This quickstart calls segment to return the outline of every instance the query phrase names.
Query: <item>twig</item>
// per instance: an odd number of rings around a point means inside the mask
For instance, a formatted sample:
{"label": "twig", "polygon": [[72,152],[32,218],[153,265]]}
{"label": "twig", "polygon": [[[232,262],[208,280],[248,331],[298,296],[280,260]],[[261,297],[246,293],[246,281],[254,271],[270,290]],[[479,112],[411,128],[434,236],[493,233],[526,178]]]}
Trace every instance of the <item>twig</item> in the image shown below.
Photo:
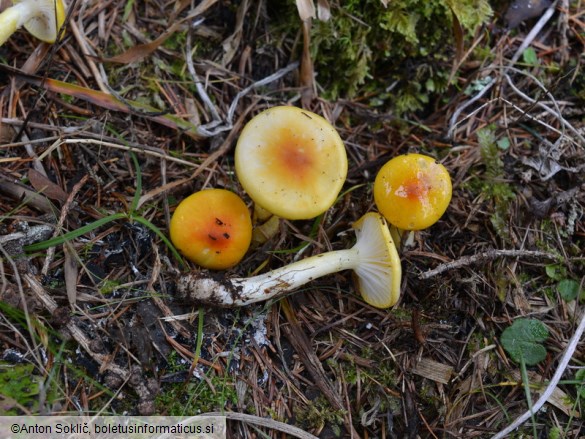
{"label": "twig", "polygon": [[540,397],[534,404],[531,410],[526,411],[511,424],[492,437],[492,439],[501,439],[505,437],[514,430],[519,427],[535,413],[539,411],[542,406],[546,403],[551,396],[560,380],[572,357],[582,336],[585,331],[585,313],[583,311],[580,322],[575,332],[571,338],[561,359],[553,377]]}
{"label": "twig", "polygon": [[225,123],[219,126],[221,120],[218,113],[202,85],[195,71],[190,54],[189,43],[190,45],[190,39],[188,34],[187,43],[187,55],[186,57],[188,69],[195,83],[200,97],[204,102],[212,114],[212,121],[205,125],[197,127],[198,133],[207,137],[212,137],[222,132],[228,131],[233,128],[233,121],[237,105],[240,99],[254,89],[258,87],[266,85],[279,79],[289,73],[298,68],[299,62],[294,62],[272,74],[250,85],[237,93],[229,108]]}
{"label": "twig", "polygon": [[[557,0],[548,8],[526,37],[509,62],[504,70],[514,65],[522,55],[525,50],[534,40],[538,34],[553,15],[556,7]],[[449,128],[447,134],[447,138],[452,138],[457,125],[467,119],[467,117],[458,122],[458,119],[462,112],[471,105],[479,100],[496,83],[497,78],[493,78],[472,98],[460,106],[452,115],[449,122]]]}
{"label": "twig", "polygon": [[59,139],[46,149],[39,157],[39,159],[43,159],[55,149],[64,144],[70,144],[68,145],[79,144],[95,145],[128,151],[133,151],[140,152],[146,155],[178,163],[190,167],[198,167],[199,165],[193,163],[185,160],[168,155],[163,151],[159,152],[157,148],[142,147],[130,145],[119,144],[111,142],[107,142],[100,140],[88,138],[77,138],[75,139]]}
{"label": "twig", "polygon": [[317,437],[297,427],[271,419],[247,414],[234,412],[208,412],[197,416],[222,416],[228,419],[247,423],[274,429],[301,439],[318,439]]}
{"label": "twig", "polygon": [[454,261],[442,264],[441,264],[435,268],[419,274],[419,279],[425,280],[447,271],[480,262],[495,259],[499,257],[542,257],[550,259],[555,259],[558,257],[553,254],[540,251],[505,249],[492,249],[473,255],[462,257]]}
{"label": "twig", "polygon": [[[561,113],[560,109],[554,98],[551,96],[552,101],[555,108],[554,110],[545,104],[530,97],[521,91],[513,82],[509,75],[505,74],[506,81],[518,95],[528,102],[539,107],[548,113],[556,117],[561,123],[562,129],[568,128],[580,140],[581,144],[585,144],[585,139],[582,134],[578,130],[565,120]],[[519,73],[525,74],[535,81],[540,88],[550,95],[550,92],[532,75],[527,74],[518,70],[514,69]]]}
{"label": "twig", "polygon": [[244,96],[252,90],[258,87],[266,85],[270,83],[279,79],[289,73],[298,68],[300,62],[293,62],[287,66],[268,76],[248,86],[238,93],[229,108],[227,118],[227,122],[231,127],[234,116],[235,111],[240,98]]}
{"label": "twig", "polygon": [[[221,123],[221,118],[215,106],[211,100],[204,87],[201,80],[195,70],[192,57],[191,40],[191,32],[188,32],[185,46],[186,55],[185,57],[188,70],[196,87],[199,96],[211,114],[212,121],[204,125],[200,125],[197,129],[200,134],[209,138],[215,134],[208,130],[214,128]],[[202,22],[202,18],[191,26],[194,27]]]}

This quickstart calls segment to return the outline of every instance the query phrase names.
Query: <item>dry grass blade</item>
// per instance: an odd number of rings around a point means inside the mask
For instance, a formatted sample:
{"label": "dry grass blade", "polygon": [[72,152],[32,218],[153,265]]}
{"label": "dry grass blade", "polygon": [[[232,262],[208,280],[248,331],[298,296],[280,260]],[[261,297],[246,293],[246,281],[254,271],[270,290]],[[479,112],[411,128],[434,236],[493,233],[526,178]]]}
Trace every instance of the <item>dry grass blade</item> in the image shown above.
{"label": "dry grass blade", "polygon": [[106,109],[141,116],[149,119],[164,126],[174,129],[195,139],[200,139],[201,137],[196,127],[186,120],[174,115],[168,114],[160,114],[164,112],[145,104],[129,100],[122,101],[110,94],[57,80],[39,77],[32,75],[25,74],[15,69],[10,68],[5,65],[0,65],[1,69],[29,83],[43,88],[56,93],[60,93],[83,100]]}
{"label": "dry grass blade", "polygon": [[200,415],[203,416],[225,416],[227,419],[251,424],[269,428],[269,429],[276,430],[300,439],[318,439],[317,437],[298,428],[275,420],[252,415],[242,413],[228,412],[210,412]]}
{"label": "dry grass blade", "polygon": [[77,255],[70,243],[65,243],[63,247],[64,255],[64,276],[68,301],[71,306],[74,307],[77,300],[77,284],[78,272]]}

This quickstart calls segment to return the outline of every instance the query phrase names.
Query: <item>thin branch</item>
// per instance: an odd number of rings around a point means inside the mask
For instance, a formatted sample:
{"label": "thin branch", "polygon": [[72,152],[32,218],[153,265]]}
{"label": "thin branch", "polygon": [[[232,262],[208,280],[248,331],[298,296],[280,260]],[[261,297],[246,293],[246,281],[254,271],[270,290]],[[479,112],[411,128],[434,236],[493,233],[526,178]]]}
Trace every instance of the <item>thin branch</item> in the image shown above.
{"label": "thin branch", "polygon": [[210,412],[208,413],[204,413],[198,416],[221,416],[231,420],[257,425],[277,430],[300,439],[318,439],[317,437],[298,428],[288,424],[271,419],[247,414],[234,412]]}
{"label": "thin branch", "polygon": [[555,259],[559,256],[547,252],[526,250],[518,250],[512,249],[508,250],[504,249],[492,249],[470,256],[465,256],[450,262],[441,264],[435,268],[419,274],[419,279],[425,280],[438,275],[446,271],[455,269],[477,263],[495,259],[499,257],[530,257],[532,258],[541,257],[549,259]]}
{"label": "thin branch", "polygon": [[[520,58],[525,50],[534,40],[538,34],[553,15],[555,11],[557,1],[555,1],[545,12],[530,32],[524,39],[522,43],[515,53],[510,61],[504,69],[512,67]],[[463,111],[481,98],[486,92],[490,90],[497,81],[497,77],[494,77],[473,97],[461,105],[452,115],[449,122],[449,128],[447,134],[447,138],[453,138],[457,126],[462,122],[467,119],[467,117],[458,122],[459,117]]]}

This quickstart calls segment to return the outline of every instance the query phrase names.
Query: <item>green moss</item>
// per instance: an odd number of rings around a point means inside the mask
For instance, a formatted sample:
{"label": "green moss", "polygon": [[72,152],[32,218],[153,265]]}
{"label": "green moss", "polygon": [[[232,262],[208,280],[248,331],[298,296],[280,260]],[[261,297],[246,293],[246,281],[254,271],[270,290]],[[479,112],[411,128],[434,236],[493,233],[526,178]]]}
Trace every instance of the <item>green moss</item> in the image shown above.
{"label": "green moss", "polygon": [[344,411],[340,410],[334,410],[324,396],[322,394],[313,401],[304,406],[302,410],[297,411],[295,414],[298,420],[302,423],[308,426],[312,426],[322,427],[326,424],[328,424],[338,436],[341,432],[341,426],[343,423]]}
{"label": "green moss", "polygon": [[487,0],[392,0],[385,8],[379,0],[351,0],[343,2],[332,2],[332,18],[326,22],[314,20],[311,33],[311,53],[317,75],[317,81],[322,88],[324,97],[331,99],[365,97],[382,110],[400,114],[421,109],[432,99],[436,99],[447,88],[454,51],[453,25],[455,16],[468,35],[472,35],[480,24],[487,22],[492,12]]}
{"label": "green moss", "polygon": [[513,188],[504,178],[505,173],[503,161],[501,157],[505,149],[505,142],[497,138],[494,126],[489,126],[482,129],[478,130],[477,134],[482,160],[483,172],[478,172],[477,177],[471,180],[467,187],[473,191],[481,193],[487,201],[491,202],[493,207],[490,219],[494,229],[501,238],[508,238],[508,233],[507,226],[511,201],[515,199],[515,193]]}
{"label": "green moss", "polygon": [[170,416],[182,416],[228,409],[237,403],[237,396],[232,377],[220,377],[216,375],[210,375],[207,380],[197,381],[191,381],[187,384],[181,383],[166,386],[163,392],[156,398],[156,404],[158,408],[158,412]]}

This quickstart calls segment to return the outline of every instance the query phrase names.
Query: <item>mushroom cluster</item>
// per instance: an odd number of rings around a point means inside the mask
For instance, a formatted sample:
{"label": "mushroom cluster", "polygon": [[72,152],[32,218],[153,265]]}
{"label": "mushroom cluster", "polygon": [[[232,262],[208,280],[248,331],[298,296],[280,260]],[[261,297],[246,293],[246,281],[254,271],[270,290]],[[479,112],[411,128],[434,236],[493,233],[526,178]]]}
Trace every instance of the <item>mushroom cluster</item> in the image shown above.
{"label": "mushroom cluster", "polygon": [[59,31],[65,20],[65,8],[62,0],[13,0],[13,5],[4,10],[0,15],[0,46],[4,44],[13,33],[23,26],[33,36],[45,42],[52,43],[56,41]]}
{"label": "mushroom cluster", "polygon": [[[446,209],[451,197],[451,181],[445,168],[430,157],[419,154],[409,154],[392,159],[381,168],[374,185],[374,199],[380,213],[368,212],[352,225],[357,240],[351,248],[318,254],[265,273],[248,278],[213,278],[203,272],[195,272],[181,276],[177,284],[178,297],[216,306],[242,306],[281,296],[319,277],[343,270],[352,270],[355,274],[357,289],[366,303],[379,308],[389,308],[399,300],[401,280],[401,263],[388,223],[401,230],[418,230],[428,227],[439,219]],[[279,106],[263,111],[246,124],[236,145],[235,166],[238,179],[258,210],[266,210],[276,216],[294,220],[314,218],[333,206],[345,181],[348,164],[344,145],[337,131],[323,118],[313,113],[294,107]],[[228,191],[218,189],[201,191],[189,197],[177,207],[171,221],[171,240],[184,255],[201,266],[213,269],[227,268],[239,263],[250,245],[252,225],[247,207],[238,196]]]}

